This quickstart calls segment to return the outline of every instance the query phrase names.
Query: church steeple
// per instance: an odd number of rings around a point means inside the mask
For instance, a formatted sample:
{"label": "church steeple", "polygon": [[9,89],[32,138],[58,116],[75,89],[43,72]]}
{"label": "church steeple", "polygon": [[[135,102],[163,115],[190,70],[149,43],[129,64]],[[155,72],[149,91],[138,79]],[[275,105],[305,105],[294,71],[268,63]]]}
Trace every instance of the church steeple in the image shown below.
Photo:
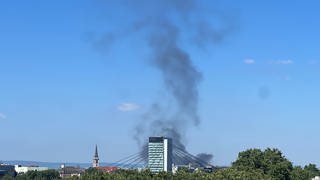
{"label": "church steeple", "polygon": [[99,162],[98,149],[96,144],[95,149],[95,153],[93,158],[93,162],[92,166],[94,167],[98,167],[99,166]]}

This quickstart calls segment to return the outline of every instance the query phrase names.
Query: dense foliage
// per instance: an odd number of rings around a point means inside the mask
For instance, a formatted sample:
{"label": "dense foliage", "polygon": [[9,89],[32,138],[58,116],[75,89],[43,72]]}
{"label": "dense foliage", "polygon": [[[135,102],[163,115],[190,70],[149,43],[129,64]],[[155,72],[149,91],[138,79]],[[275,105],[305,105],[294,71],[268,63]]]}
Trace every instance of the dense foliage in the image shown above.
{"label": "dense foliage", "polygon": [[[169,172],[167,173],[163,172],[156,174],[152,173],[148,170],[139,171],[135,170],[119,170],[110,173],[97,170],[93,168],[89,168],[81,177],[73,177],[65,178],[63,179],[75,180],[79,179],[84,180],[111,180],[117,179],[121,180],[130,179],[134,179],[145,180],[154,179],[158,180],[167,179],[187,180],[200,179],[229,180],[255,180],[259,179],[276,180],[309,180],[313,177],[320,176],[320,172],[316,165],[312,164],[307,165],[303,168],[299,166],[293,167],[292,163],[286,158],[282,154],[278,149],[271,149],[269,148],[264,150],[256,149],[250,149],[239,153],[237,160],[233,162],[231,167],[218,169],[211,173],[206,172],[199,170],[192,173],[186,169],[182,169],[174,174]],[[7,176],[2,179],[4,180],[29,180],[33,179],[40,180],[52,180],[61,179],[58,172],[54,170],[47,170],[49,171],[35,172],[29,172],[14,178]]]}
{"label": "dense foliage", "polygon": [[292,170],[292,163],[284,157],[280,151],[276,149],[271,149],[269,148],[264,151],[262,151],[259,149],[250,149],[246,151],[242,152],[239,153],[238,159],[234,162],[232,166],[237,169],[246,171],[255,170],[261,171],[264,174],[274,179],[281,179],[285,180],[290,179],[290,173]]}
{"label": "dense foliage", "polygon": [[18,180],[55,180],[60,179],[59,174],[59,172],[55,170],[48,170],[44,171],[30,171],[24,174],[16,176],[17,177],[13,178],[10,176],[6,176],[1,179],[3,180],[13,180],[11,179]]}

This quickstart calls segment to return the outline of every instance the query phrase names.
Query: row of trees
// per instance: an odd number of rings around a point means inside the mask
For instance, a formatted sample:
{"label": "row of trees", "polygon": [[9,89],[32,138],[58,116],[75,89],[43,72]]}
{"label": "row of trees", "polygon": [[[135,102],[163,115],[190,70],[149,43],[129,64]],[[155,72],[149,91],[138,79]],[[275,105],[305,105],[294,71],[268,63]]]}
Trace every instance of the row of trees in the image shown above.
{"label": "row of trees", "polygon": [[17,177],[12,177],[8,175],[4,176],[1,180],[55,180],[60,179],[60,176],[58,171],[51,169],[53,170],[39,171],[30,171],[24,174],[16,176]]}
{"label": "row of trees", "polygon": [[244,152],[240,152],[236,161],[232,163],[232,167],[228,169],[233,169],[237,171],[252,172],[256,174],[261,179],[268,179],[299,180],[310,179],[316,176],[320,176],[320,172],[317,168],[315,164],[309,164],[303,168],[299,166],[293,166],[291,162],[277,149],[271,149],[269,148],[263,151],[259,149],[250,149]]}
{"label": "row of trees", "polygon": [[[80,177],[71,177],[66,179],[98,180],[107,179],[139,179],[143,180],[154,179],[182,179],[180,180],[197,179],[238,180],[255,180],[259,179],[282,180],[309,180],[316,176],[320,176],[320,171],[314,164],[310,164],[304,167],[297,166],[293,166],[291,162],[277,149],[271,149],[269,148],[264,150],[256,149],[250,149],[239,153],[237,160],[233,162],[231,167],[217,169],[212,173],[208,173],[201,170],[191,173],[186,169],[180,169],[176,174],[161,172],[163,173],[153,174],[148,170],[140,171],[140,172],[133,170],[120,170],[110,173],[105,172],[90,168]],[[58,172],[54,170],[47,170],[49,171],[35,172],[29,172],[23,175],[19,175],[15,179],[20,180],[27,180],[31,179],[44,180],[51,180],[60,179]],[[8,176],[2,180],[14,179]]]}

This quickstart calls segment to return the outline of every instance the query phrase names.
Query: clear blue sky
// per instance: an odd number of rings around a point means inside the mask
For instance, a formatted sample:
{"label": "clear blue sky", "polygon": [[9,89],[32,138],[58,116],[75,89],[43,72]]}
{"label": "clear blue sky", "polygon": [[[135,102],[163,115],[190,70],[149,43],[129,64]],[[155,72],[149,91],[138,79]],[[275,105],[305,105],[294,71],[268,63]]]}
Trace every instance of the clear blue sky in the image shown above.
{"label": "clear blue sky", "polygon": [[[122,7],[121,3],[93,1],[79,1],[5,0],[0,2],[0,137],[1,146],[0,160],[27,160],[81,162],[91,162],[95,144],[98,144],[102,161],[109,162],[116,161],[139,150],[132,136],[132,131],[141,116],[155,99],[161,98],[165,91],[160,73],[147,63],[148,53],[138,33],[126,34],[103,53],[96,50],[85,40],[92,35],[110,31],[121,34],[135,16]],[[278,148],[296,165],[315,163],[320,166],[320,146],[318,138],[320,121],[320,70],[320,37],[319,10],[320,2],[315,0],[305,1],[248,1],[213,1],[202,1],[208,7],[216,8],[234,18],[237,28],[220,44],[202,49],[187,43],[183,44],[190,54],[196,67],[204,74],[199,89],[199,113],[202,120],[198,127],[188,128],[186,147],[193,153],[208,152],[214,154],[213,163],[219,165],[227,165],[237,158],[237,152],[250,148],[260,148],[273,147]],[[188,34],[187,27],[183,33]],[[210,15],[203,18],[210,19]]]}

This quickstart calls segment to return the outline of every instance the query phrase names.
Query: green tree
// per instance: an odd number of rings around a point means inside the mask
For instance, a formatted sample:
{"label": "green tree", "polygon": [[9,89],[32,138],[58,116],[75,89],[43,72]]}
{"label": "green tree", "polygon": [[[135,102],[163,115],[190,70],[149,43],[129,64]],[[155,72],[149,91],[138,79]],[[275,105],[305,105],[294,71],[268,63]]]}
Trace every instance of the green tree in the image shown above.
{"label": "green tree", "polygon": [[245,170],[261,169],[262,170],[264,169],[263,164],[263,152],[259,149],[248,149],[248,150],[241,152],[238,155],[238,159],[234,162],[232,163],[232,167],[234,167],[238,169]]}
{"label": "green tree", "polygon": [[211,179],[218,180],[250,180],[265,179],[269,179],[267,175],[265,175],[262,171],[258,169],[254,170],[253,169],[241,170],[234,168],[227,168],[225,169],[219,170],[214,173],[211,177]]}
{"label": "green tree", "polygon": [[14,180],[14,178],[13,177],[9,175],[6,175],[1,178],[0,176],[0,178],[2,180]]}
{"label": "green tree", "polygon": [[299,166],[295,166],[290,173],[290,179],[293,180],[310,180],[311,178],[310,174]]}
{"label": "green tree", "polygon": [[60,179],[59,174],[59,172],[55,170],[47,170],[45,171],[30,171],[24,174],[20,175],[19,175],[14,179],[21,180],[35,180],[33,179],[40,180],[55,180]]}
{"label": "green tree", "polygon": [[246,171],[257,170],[262,172],[266,175],[274,179],[290,179],[290,173],[292,169],[292,163],[283,156],[281,152],[277,149],[273,149],[267,148],[266,150],[262,151],[259,149],[250,149],[239,153],[238,158],[234,163],[233,161],[232,167],[237,169],[239,170]]}
{"label": "green tree", "polygon": [[88,168],[82,176],[81,179],[99,180],[103,178],[104,178],[105,174],[103,171],[98,170],[95,168],[89,168],[89,170]]}
{"label": "green tree", "polygon": [[310,165],[306,165],[304,168],[304,170],[308,173],[310,178],[317,176],[320,176],[320,172],[318,168],[317,168],[315,164],[308,164]]}

